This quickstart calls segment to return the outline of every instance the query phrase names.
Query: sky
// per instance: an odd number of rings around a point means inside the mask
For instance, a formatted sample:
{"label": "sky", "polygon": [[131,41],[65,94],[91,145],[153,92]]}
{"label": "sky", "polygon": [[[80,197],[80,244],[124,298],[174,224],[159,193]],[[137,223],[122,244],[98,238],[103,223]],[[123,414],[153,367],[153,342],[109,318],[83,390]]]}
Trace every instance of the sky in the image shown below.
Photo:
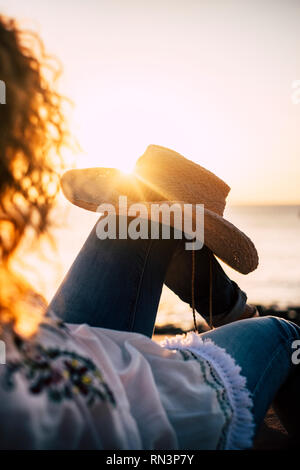
{"label": "sky", "polygon": [[0,0],[0,13],[18,18],[25,27],[38,31],[44,41],[48,52],[58,57],[64,70],[59,89],[75,103],[70,117],[71,129],[84,150],[73,158],[78,167],[101,166],[113,166],[129,171],[149,143],[170,147],[214,172],[232,187],[228,202],[234,204],[300,204],[300,85],[298,101],[291,84],[300,79],[300,2],[296,0],[72,0]]}

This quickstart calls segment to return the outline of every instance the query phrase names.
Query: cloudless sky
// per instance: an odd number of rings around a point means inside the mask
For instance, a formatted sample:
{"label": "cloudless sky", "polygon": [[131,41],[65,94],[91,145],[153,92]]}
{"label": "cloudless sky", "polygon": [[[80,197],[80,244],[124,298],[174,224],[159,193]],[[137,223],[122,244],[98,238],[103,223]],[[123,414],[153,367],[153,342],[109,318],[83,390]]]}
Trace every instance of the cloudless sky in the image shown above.
{"label": "cloudless sky", "polygon": [[77,166],[115,166],[129,170],[150,142],[170,147],[213,171],[233,188],[229,200],[233,203],[300,203],[300,104],[294,104],[291,98],[293,80],[300,80],[300,2],[295,0],[88,0],[0,0],[0,12],[16,17],[26,26],[38,31],[45,42],[47,50],[57,56],[64,65],[64,73],[60,89],[75,102],[72,123],[72,128],[85,152],[76,156]]}

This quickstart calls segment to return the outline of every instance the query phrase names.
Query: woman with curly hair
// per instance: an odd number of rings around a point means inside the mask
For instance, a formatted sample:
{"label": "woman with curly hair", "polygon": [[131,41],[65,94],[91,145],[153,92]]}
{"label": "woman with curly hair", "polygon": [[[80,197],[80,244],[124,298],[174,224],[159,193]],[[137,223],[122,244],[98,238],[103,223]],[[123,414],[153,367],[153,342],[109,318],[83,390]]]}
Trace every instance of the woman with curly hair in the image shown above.
{"label": "woman with curly hair", "polygon": [[[15,21],[0,17],[0,79],[6,84],[6,104],[0,106],[0,314],[1,337],[6,347],[6,363],[0,365],[0,448],[5,449],[240,449],[249,448],[271,402],[275,399],[279,413],[291,434],[296,435],[299,415],[299,370],[291,361],[293,341],[300,339],[299,328],[292,323],[274,317],[249,318],[254,312],[246,303],[246,295],[227,277],[207,246],[196,253],[195,298],[191,299],[189,274],[191,259],[183,252],[181,239],[131,240],[99,240],[94,228],[46,313],[39,297],[27,283],[13,274],[11,265],[17,250],[28,232],[38,237],[48,230],[50,212],[58,189],[59,151],[69,139],[61,109],[62,99],[54,90],[52,81],[46,78],[47,57],[38,38],[20,31]],[[213,323],[221,326],[201,335],[194,333],[167,341],[162,347],[151,340],[159,299],[164,282],[182,298],[208,317],[213,306]],[[210,265],[213,269],[214,300],[210,303]]]}

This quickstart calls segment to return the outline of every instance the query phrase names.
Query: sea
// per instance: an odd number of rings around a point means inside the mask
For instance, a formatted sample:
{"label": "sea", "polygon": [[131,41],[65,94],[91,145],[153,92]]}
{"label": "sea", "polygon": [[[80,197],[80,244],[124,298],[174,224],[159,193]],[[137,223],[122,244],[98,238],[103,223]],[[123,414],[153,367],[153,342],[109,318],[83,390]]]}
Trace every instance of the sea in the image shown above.
{"label": "sea", "polygon": [[[247,275],[241,275],[222,263],[226,272],[247,294],[249,303],[258,304],[268,307],[275,306],[282,308],[289,306],[300,306],[300,205],[262,206],[248,206],[227,206],[224,216],[250,237],[256,246],[259,254],[259,266],[255,271]],[[37,255],[35,260],[32,249],[28,258],[24,257],[27,275],[34,284],[36,288],[42,292],[49,301],[68,270],[97,219],[98,215],[78,208],[61,204],[56,210],[54,220],[55,227],[52,231],[53,245],[51,249],[41,248],[44,256]],[[164,286],[158,312],[157,323],[160,326],[168,324],[177,325],[183,328],[190,326],[192,316],[190,307],[184,303],[172,292]],[[36,266],[28,275],[28,267]]]}

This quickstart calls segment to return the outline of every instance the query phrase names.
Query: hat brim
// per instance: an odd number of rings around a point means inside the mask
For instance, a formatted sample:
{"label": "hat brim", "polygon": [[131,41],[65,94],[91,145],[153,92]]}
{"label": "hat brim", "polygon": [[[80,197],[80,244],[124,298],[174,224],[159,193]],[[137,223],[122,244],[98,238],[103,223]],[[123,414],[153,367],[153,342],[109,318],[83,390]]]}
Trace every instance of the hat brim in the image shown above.
{"label": "hat brim", "polygon": [[[147,207],[147,218],[151,219],[151,205],[157,203],[170,205],[177,204],[183,207],[185,202],[183,201],[171,201],[167,200],[155,201],[136,200],[136,192],[130,184],[131,176],[127,178],[122,189],[118,188],[114,191],[111,182],[121,176],[118,170],[110,168],[90,168],[82,170],[69,170],[62,176],[61,185],[64,194],[69,201],[77,206],[93,212],[99,212],[99,205],[107,203],[113,205],[117,215],[128,215],[127,208],[120,207],[118,203],[118,196],[123,195],[128,197],[128,207],[132,204],[141,203]],[[211,249],[214,254],[233,269],[243,274],[247,274],[255,270],[258,265],[258,253],[253,243],[248,236],[223,217],[209,210],[204,207],[204,244]],[[176,226],[176,222],[172,216],[170,219],[170,225],[178,229],[182,228]],[[188,217],[196,218],[194,210]],[[186,225],[192,227],[194,220]],[[109,198],[105,196],[109,194]]]}

